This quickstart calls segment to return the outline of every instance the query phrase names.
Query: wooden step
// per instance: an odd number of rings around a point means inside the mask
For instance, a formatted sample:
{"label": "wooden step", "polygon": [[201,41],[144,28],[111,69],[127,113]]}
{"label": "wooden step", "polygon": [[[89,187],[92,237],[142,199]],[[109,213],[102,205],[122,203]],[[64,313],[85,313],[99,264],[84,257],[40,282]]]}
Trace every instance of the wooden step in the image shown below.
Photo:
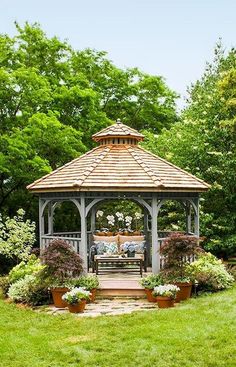
{"label": "wooden step", "polygon": [[140,285],[138,280],[134,279],[100,279],[100,288],[97,292],[97,294],[99,298],[112,297],[137,297],[141,298],[145,297],[145,293],[143,287]]}

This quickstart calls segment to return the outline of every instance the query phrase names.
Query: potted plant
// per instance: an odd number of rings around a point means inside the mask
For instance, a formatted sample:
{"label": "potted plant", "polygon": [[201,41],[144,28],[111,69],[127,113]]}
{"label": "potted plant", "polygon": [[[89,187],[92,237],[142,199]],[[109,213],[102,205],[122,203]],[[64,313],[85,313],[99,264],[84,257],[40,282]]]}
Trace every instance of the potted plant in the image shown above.
{"label": "potted plant", "polygon": [[162,271],[163,276],[168,283],[173,283],[180,288],[179,292],[177,294],[176,298],[176,302],[189,298],[191,294],[192,284],[186,270],[187,265],[194,259],[194,257],[203,251],[199,245],[199,238],[192,236],[186,235],[182,233],[172,233],[167,239],[163,241],[160,251],[163,256],[164,254],[164,265]]}
{"label": "potted plant", "polygon": [[149,302],[156,302],[156,298],[152,295],[153,289],[157,286],[163,284],[162,276],[159,274],[151,274],[141,279],[140,283],[144,288],[147,298]]}
{"label": "potted plant", "polygon": [[93,275],[89,275],[85,276],[81,276],[75,280],[73,282],[74,286],[78,287],[82,287],[87,290],[90,291],[91,295],[90,297],[90,301],[93,302],[95,301],[96,293],[96,291],[99,286],[99,281],[97,276]]}
{"label": "potted plant", "polygon": [[63,240],[59,239],[55,239],[49,243],[48,247],[43,251],[41,258],[42,262],[46,265],[46,270],[45,268],[46,275],[50,280],[50,287],[52,294],[53,300],[55,307],[61,308],[66,307],[65,301],[63,301],[62,296],[64,294],[69,290],[70,283],[73,278],[80,275],[83,270],[82,264],[82,260],[79,254],[75,253],[75,252],[71,246]]}
{"label": "potted plant", "polygon": [[83,288],[81,287],[76,287],[65,293],[62,297],[68,306],[69,311],[72,313],[83,313],[86,305],[86,301],[90,299],[90,297],[91,293]]}
{"label": "potted plant", "polygon": [[152,293],[154,298],[155,296],[159,308],[166,308],[173,307],[174,305],[174,299],[176,298],[176,294],[179,290],[179,287],[175,286],[177,285],[169,284],[163,284],[165,285],[160,285],[154,288],[153,292]]}

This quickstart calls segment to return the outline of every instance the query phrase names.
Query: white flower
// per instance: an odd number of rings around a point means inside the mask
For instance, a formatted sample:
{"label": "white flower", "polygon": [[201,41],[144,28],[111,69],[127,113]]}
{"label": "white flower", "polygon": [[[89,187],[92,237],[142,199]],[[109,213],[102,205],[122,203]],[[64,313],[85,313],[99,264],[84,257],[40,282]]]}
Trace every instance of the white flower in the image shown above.
{"label": "white flower", "polygon": [[97,218],[102,217],[104,213],[103,212],[102,210],[98,210],[96,214],[96,216]]}
{"label": "white flower", "polygon": [[140,220],[143,216],[144,215],[138,212],[136,212],[135,211],[134,216],[136,220]]}
{"label": "white flower", "polygon": [[118,221],[123,221],[124,219],[124,214],[119,212],[116,212],[116,215],[118,219]]}
{"label": "white flower", "polygon": [[115,217],[113,215],[109,215],[106,217],[108,221],[108,224],[113,226],[115,222]]}

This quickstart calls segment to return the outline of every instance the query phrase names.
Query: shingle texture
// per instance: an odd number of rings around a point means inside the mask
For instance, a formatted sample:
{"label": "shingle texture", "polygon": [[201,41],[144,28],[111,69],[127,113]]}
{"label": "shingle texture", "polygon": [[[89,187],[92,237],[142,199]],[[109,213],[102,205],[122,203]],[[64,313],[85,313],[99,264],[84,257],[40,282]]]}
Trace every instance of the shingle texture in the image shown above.
{"label": "shingle texture", "polygon": [[[147,191],[151,192],[160,191],[189,191],[198,192],[205,191],[209,188],[208,184],[159,157],[145,150],[138,145],[120,144],[110,144],[108,145],[100,145],[87,153],[77,158],[49,174],[29,185],[28,189],[33,192],[56,191]],[[120,123],[114,125],[114,133],[120,132]],[[109,127],[109,135],[112,128]],[[130,131],[129,126],[126,130]]]}

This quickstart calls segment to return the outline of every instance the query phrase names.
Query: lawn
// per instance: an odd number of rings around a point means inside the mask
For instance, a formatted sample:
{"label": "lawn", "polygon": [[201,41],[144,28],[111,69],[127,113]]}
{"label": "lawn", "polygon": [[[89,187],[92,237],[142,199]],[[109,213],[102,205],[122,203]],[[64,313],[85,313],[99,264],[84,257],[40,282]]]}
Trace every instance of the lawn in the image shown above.
{"label": "lawn", "polygon": [[96,318],[78,318],[73,315],[60,315],[54,316],[35,312],[29,309],[20,309],[13,305],[0,301],[0,366],[9,367],[56,367],[73,366],[114,367],[118,366],[137,367],[174,367],[178,366],[195,367],[231,367],[236,366],[236,287],[230,290],[188,301],[172,309],[138,313],[122,316],[104,316]]}

